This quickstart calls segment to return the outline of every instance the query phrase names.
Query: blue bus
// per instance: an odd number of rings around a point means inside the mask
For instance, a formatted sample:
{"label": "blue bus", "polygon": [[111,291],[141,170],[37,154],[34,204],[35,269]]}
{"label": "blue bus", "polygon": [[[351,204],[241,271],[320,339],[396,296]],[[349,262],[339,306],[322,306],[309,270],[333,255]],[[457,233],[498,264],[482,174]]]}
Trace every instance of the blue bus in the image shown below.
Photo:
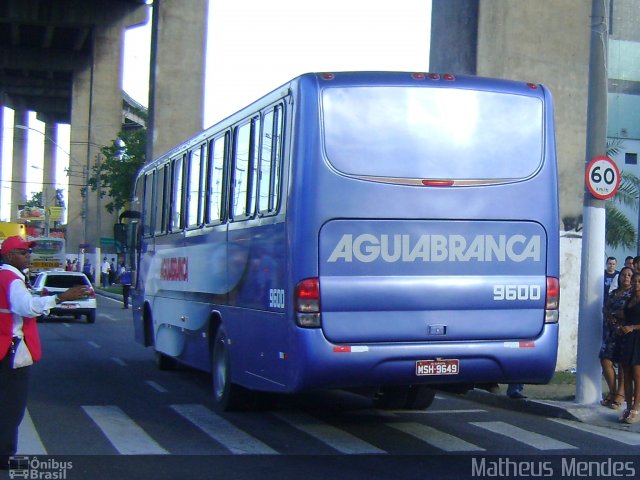
{"label": "blue bus", "polygon": [[250,391],[290,393],[320,389],[349,389],[372,392],[377,406],[389,408],[427,408],[437,388],[468,389],[479,383],[547,383],[554,373],[557,353],[559,285],[559,236],[557,172],[551,92],[541,84],[446,74],[387,72],[305,73],[145,165],[137,177],[129,230],[131,263],[136,273],[132,296],[136,340],[155,349],[159,365],[164,368],[180,362],[212,373],[215,404],[220,410],[240,408]]}

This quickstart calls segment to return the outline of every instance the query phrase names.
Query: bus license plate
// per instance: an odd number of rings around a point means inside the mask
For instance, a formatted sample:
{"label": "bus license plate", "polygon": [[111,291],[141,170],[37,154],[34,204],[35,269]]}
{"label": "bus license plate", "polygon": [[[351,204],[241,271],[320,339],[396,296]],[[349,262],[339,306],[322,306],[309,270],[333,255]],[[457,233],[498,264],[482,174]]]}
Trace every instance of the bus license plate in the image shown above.
{"label": "bus license plate", "polygon": [[443,359],[441,360],[422,360],[416,362],[416,375],[419,376],[444,375],[457,375],[459,372],[459,359]]}

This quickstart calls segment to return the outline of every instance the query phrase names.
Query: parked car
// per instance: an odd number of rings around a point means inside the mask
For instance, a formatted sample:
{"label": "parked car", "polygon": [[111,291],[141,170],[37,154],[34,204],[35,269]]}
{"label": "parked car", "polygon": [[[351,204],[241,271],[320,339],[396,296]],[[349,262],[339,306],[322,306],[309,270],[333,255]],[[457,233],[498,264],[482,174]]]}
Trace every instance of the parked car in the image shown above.
{"label": "parked car", "polygon": [[82,272],[60,271],[46,271],[40,273],[33,282],[32,289],[33,294],[38,296],[47,295],[55,295],[75,286],[86,286],[90,288],[89,298],[71,301],[64,301],[51,309],[49,315],[68,316],[72,316],[78,319],[84,314],[88,323],[94,323],[96,318],[96,312],[97,304],[93,288],[86,275]]}

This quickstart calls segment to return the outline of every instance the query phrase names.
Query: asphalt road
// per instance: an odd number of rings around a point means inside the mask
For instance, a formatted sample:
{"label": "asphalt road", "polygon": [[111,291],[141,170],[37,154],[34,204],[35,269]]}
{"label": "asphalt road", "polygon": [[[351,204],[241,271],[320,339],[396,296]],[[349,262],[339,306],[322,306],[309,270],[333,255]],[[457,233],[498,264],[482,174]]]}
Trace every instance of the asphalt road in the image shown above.
{"label": "asphalt road", "polygon": [[185,367],[163,372],[155,367],[153,351],[134,342],[130,310],[121,310],[121,303],[105,297],[98,297],[99,311],[95,325],[71,319],[47,319],[39,324],[44,348],[44,359],[34,367],[27,419],[22,424],[19,453],[36,467],[40,474],[27,478],[106,479],[192,479],[208,478],[259,479],[370,478],[477,478],[543,476],[522,474],[534,469],[563,478],[584,478],[578,470],[583,460],[600,473],[614,464],[637,479],[640,474],[640,434],[617,431],[480,404],[461,396],[438,394],[433,405],[427,411],[383,411],[374,409],[369,399],[344,392],[326,392],[275,398],[270,408],[259,411],[214,414],[209,375]]}

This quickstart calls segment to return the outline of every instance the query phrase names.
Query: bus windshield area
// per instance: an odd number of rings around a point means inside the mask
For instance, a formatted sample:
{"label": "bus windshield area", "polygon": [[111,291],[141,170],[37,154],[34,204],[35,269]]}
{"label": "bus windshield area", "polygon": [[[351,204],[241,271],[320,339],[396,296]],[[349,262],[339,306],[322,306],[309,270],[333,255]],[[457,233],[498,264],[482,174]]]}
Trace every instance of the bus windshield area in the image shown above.
{"label": "bus windshield area", "polygon": [[544,117],[543,102],[539,97],[486,91],[449,88],[401,88],[386,86],[382,87],[338,87],[324,89],[322,97],[324,120],[324,143],[328,160],[338,170],[346,174],[379,177],[467,180],[491,179],[514,180],[526,178],[534,174],[542,164],[544,139]]}

